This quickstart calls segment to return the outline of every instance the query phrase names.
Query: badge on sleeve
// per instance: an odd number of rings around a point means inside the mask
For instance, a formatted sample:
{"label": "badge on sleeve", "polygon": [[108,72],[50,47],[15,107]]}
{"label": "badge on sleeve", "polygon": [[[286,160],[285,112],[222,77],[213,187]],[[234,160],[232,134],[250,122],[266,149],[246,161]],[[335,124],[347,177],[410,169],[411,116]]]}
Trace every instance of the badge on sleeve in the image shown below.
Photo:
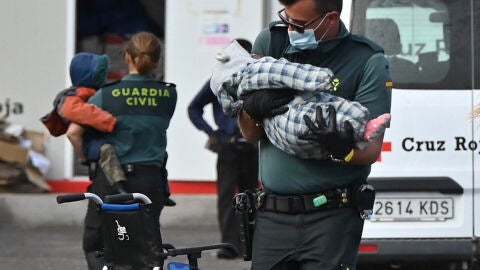
{"label": "badge on sleeve", "polygon": [[392,80],[388,80],[387,82],[386,80],[386,87],[389,88],[393,88],[393,81]]}

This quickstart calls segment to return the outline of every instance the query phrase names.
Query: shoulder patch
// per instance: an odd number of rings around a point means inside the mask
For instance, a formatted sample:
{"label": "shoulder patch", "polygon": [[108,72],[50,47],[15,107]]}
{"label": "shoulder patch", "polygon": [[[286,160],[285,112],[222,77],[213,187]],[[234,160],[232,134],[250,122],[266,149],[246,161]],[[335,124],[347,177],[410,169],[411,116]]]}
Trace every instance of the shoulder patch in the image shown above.
{"label": "shoulder patch", "polygon": [[386,88],[393,88],[393,81],[391,80],[387,80],[386,83]]}
{"label": "shoulder patch", "polygon": [[352,34],[351,37],[352,40],[356,42],[362,43],[367,45],[375,52],[384,52],[384,49],[376,43],[368,38],[363,36],[357,35]]}

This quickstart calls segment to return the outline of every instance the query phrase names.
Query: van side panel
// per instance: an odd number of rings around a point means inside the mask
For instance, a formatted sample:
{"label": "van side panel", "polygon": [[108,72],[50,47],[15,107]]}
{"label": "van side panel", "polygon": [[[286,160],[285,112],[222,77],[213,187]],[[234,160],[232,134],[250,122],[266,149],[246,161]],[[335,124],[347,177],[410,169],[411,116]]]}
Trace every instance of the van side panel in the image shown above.
{"label": "van side panel", "polygon": [[352,2],[351,29],[353,33],[364,34],[383,47],[393,79],[392,100],[392,120],[390,128],[386,131],[383,150],[380,159],[372,166],[371,183],[378,188],[372,219],[366,222],[359,257],[360,262],[423,261],[469,261],[479,248],[478,237],[480,230],[479,208],[480,202],[480,119],[472,121],[471,112],[480,101],[480,68],[479,57],[480,2],[475,0],[448,1],[444,0],[410,0],[402,1],[380,0],[359,0]]}

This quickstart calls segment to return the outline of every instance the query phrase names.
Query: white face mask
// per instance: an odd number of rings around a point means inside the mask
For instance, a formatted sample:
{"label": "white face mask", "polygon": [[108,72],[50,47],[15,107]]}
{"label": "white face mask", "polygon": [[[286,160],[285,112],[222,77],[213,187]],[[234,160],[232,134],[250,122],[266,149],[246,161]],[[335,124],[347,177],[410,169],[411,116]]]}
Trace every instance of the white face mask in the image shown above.
{"label": "white face mask", "polygon": [[[290,44],[294,47],[300,50],[304,50],[313,49],[317,48],[318,44],[316,39],[315,36],[315,32],[322,24],[326,18],[328,14],[326,14],[318,25],[313,29],[305,29],[303,33],[299,33],[295,30],[291,31],[289,29],[288,33]],[[329,27],[328,27],[319,40],[320,41],[322,41],[329,29]]]}

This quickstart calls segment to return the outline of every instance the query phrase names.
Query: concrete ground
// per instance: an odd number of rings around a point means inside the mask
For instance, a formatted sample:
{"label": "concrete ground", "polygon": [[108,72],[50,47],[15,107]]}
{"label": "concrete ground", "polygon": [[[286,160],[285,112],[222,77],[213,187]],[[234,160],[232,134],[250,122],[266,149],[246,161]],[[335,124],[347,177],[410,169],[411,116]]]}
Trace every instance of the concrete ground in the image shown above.
{"label": "concrete ground", "polygon": [[[0,194],[0,269],[7,270],[27,269],[32,270],[84,270],[86,266],[81,249],[82,222],[86,206],[86,202],[80,202],[58,205],[55,199],[56,195],[48,194]],[[175,195],[171,197],[177,202],[177,206],[165,208],[161,218],[162,234],[165,243],[169,243],[178,248],[219,243],[220,238],[216,215],[216,195]],[[232,260],[221,260],[217,258],[215,251],[204,251],[199,261],[200,269],[218,270],[222,269],[237,270],[249,269],[251,264],[240,259]],[[168,260],[173,261],[186,262],[186,256],[179,256]]]}

